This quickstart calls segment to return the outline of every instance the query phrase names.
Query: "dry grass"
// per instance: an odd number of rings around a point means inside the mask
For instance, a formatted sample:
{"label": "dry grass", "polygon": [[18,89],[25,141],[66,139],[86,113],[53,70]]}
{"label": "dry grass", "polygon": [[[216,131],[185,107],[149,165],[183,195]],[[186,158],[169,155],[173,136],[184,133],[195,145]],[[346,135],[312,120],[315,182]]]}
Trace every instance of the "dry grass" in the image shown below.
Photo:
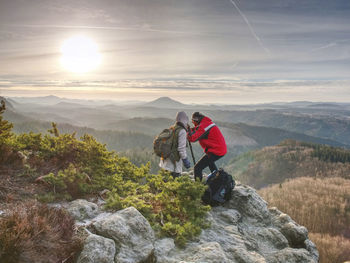
{"label": "dry grass", "polygon": [[268,202],[270,206],[274,206],[293,217],[298,223],[306,226],[310,232],[321,233],[327,233],[333,235],[350,235],[350,180],[341,178],[327,178],[323,179],[307,178],[302,178],[294,179],[278,185],[274,185],[260,190],[259,194]]}
{"label": "dry grass", "polygon": [[269,206],[275,206],[282,211],[288,214],[297,222],[302,225],[306,226],[311,233],[320,233],[318,234],[310,234],[311,238],[316,244],[320,253],[322,263],[330,263],[343,262],[350,259],[350,239],[350,221],[350,180],[338,177],[319,179],[306,177],[303,177],[287,181],[282,184],[278,184],[259,190],[259,194],[269,203]]}
{"label": "dry grass", "polygon": [[350,239],[347,239],[341,236],[334,236],[310,233],[310,238],[316,245],[320,253],[320,262],[325,263],[342,263],[350,259]]}
{"label": "dry grass", "polygon": [[73,262],[76,253],[80,251],[81,243],[79,239],[74,236],[74,220],[63,210],[49,207],[45,205],[39,204],[34,202],[30,202],[16,207],[4,216],[0,218],[0,262],[15,263],[35,263],[44,263]]}

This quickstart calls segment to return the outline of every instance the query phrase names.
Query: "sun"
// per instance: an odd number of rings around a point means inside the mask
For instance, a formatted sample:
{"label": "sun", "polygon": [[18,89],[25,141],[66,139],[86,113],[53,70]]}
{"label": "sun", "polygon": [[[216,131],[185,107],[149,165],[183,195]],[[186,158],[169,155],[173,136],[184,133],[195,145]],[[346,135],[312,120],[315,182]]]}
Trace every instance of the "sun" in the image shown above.
{"label": "sun", "polygon": [[62,55],[60,60],[61,64],[65,69],[74,73],[84,73],[89,72],[95,69],[100,65],[101,61],[101,55],[99,52],[97,44],[91,39],[87,37],[83,36],[74,36],[64,41],[61,47],[61,51]]}

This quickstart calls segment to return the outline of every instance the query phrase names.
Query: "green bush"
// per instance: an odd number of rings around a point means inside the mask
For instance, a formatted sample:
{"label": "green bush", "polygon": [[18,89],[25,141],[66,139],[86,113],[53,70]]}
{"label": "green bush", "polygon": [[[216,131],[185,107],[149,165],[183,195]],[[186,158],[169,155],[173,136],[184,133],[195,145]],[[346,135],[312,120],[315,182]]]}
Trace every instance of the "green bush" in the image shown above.
{"label": "green bush", "polygon": [[205,189],[204,185],[198,182],[191,181],[190,178],[185,176],[173,179],[168,172],[161,171],[158,175],[147,175],[146,180],[138,183],[129,180],[124,183],[117,186],[109,193],[106,206],[107,209],[122,209],[133,205],[137,209],[148,219],[152,226],[159,234],[174,237],[177,244],[181,246],[201,232],[201,229],[208,226],[205,221],[205,215],[211,207],[202,205],[201,201],[201,197]]}
{"label": "green bush", "polygon": [[14,135],[12,132],[13,124],[9,122],[6,120],[4,120],[2,115],[6,109],[6,106],[4,101],[2,99],[0,107],[0,160],[0,168],[6,165],[10,162],[15,162],[18,157],[15,153],[13,149],[13,139]]}
{"label": "green bush", "polygon": [[8,122],[9,121],[3,120],[3,119],[2,115],[6,109],[6,106],[4,101],[2,99],[0,107],[0,146],[1,146],[7,143],[9,139],[13,136],[12,132],[13,124]]}
{"label": "green bush", "polygon": [[59,193],[65,193],[68,197],[73,199],[81,197],[89,191],[89,178],[87,174],[81,172],[71,163],[68,168],[64,170],[60,170],[56,175],[54,173],[50,173],[42,178],[45,182],[52,186],[54,194]]}

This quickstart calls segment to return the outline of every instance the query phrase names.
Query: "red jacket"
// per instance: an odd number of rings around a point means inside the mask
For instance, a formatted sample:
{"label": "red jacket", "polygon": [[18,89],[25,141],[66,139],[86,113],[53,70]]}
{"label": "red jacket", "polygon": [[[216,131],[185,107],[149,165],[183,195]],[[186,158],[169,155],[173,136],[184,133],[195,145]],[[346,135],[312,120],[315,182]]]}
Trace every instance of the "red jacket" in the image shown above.
{"label": "red jacket", "polygon": [[204,117],[201,121],[199,125],[191,129],[188,133],[188,140],[191,142],[196,142],[198,139],[201,146],[206,153],[212,153],[218,156],[224,156],[227,152],[227,148],[225,140],[221,132],[218,127],[214,124],[210,118]]}

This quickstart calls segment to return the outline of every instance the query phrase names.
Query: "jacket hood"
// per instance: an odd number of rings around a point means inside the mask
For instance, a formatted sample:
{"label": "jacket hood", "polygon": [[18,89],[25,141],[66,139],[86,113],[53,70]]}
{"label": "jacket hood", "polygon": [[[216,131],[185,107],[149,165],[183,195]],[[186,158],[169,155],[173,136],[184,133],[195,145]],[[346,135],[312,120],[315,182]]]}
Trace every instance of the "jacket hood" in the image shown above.
{"label": "jacket hood", "polygon": [[187,127],[189,120],[188,116],[187,115],[184,111],[180,111],[182,112],[177,112],[176,118],[176,122],[180,122],[185,126],[183,127]]}
{"label": "jacket hood", "polygon": [[202,124],[202,122],[205,123],[209,123],[213,121],[208,117],[204,116],[201,121]]}

